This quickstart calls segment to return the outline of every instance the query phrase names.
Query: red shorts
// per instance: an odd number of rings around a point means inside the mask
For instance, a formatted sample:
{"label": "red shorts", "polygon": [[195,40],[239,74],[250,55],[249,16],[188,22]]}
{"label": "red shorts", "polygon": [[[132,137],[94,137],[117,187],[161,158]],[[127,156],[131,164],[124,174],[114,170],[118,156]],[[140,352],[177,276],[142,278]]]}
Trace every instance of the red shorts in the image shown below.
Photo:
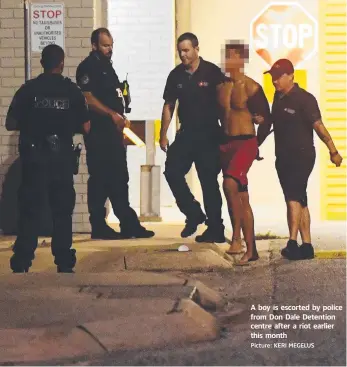
{"label": "red shorts", "polygon": [[255,136],[247,135],[240,135],[242,136],[225,137],[225,141],[220,146],[220,153],[223,175],[226,178],[234,178],[243,187],[247,187],[248,181],[247,174],[251,166],[257,155],[258,147],[257,139]]}

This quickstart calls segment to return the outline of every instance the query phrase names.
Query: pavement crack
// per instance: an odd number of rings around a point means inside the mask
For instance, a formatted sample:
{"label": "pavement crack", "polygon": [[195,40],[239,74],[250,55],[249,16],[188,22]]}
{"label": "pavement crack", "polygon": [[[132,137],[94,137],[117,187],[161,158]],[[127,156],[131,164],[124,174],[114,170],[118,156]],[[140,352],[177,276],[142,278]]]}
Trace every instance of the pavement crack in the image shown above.
{"label": "pavement crack", "polygon": [[77,292],[81,293],[85,291],[85,288],[88,286],[83,285],[81,286],[79,286],[79,291]]}
{"label": "pavement crack", "polygon": [[[273,242],[270,242],[269,251],[269,267],[272,280],[272,290],[270,299],[271,311],[272,315],[277,316],[279,315],[279,311],[275,309],[273,307],[276,302],[276,296],[278,292],[279,287],[278,282],[278,268],[279,268],[278,264],[275,260],[275,256],[274,254],[275,248],[272,246]],[[280,365],[279,360],[281,358],[281,354],[278,349],[277,351],[276,349],[272,352],[274,353],[272,357],[274,362],[273,365]],[[271,322],[271,333],[275,331],[277,331],[274,327],[277,321],[273,320]],[[279,340],[277,337],[276,339],[277,343]],[[273,339],[274,341],[275,343],[275,339]]]}
{"label": "pavement crack", "polygon": [[[272,282],[272,290],[270,300],[271,306],[275,305],[276,299],[276,295],[278,290],[277,271],[277,267],[278,269],[277,263],[273,261],[274,259],[274,250],[270,242],[270,246],[269,253],[270,251],[269,258],[269,267],[271,272]],[[272,313],[273,315],[277,315],[280,313],[272,307]],[[272,322],[271,331],[275,330],[274,329],[274,322]]]}
{"label": "pavement crack", "polygon": [[171,310],[167,312],[167,315],[178,312],[179,307],[181,299],[179,298],[177,299],[176,299],[172,309]]}
{"label": "pavement crack", "polygon": [[110,353],[109,352],[105,345],[90,331],[84,326],[82,325],[77,325],[76,327],[81,330],[83,331],[91,337],[106,353]]}

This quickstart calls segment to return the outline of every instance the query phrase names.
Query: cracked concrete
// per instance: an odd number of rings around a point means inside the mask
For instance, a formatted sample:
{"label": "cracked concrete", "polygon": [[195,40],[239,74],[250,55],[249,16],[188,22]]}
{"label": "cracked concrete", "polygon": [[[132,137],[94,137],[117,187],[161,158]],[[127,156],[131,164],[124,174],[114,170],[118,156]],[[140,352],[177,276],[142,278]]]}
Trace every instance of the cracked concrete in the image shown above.
{"label": "cracked concrete", "polygon": [[[229,245],[197,244],[191,239],[183,240],[177,237],[176,228],[170,232],[163,227],[155,239],[120,241],[89,241],[87,235],[77,236],[75,244],[78,256],[77,274],[57,274],[50,252],[49,241],[39,247],[31,274],[10,274],[8,266],[12,238],[0,241],[0,299],[2,306],[0,316],[0,365],[236,365],[324,365],[337,366],[346,364],[346,346],[345,310],[337,312],[333,330],[288,330],[287,341],[315,344],[315,348],[279,348],[261,349],[251,348],[251,305],[326,304],[346,305],[346,259],[290,262],[281,258],[279,252],[285,240],[260,241],[258,245],[261,260],[244,267],[233,267],[233,263],[240,255],[231,257],[223,253]],[[183,243],[188,244],[192,251],[188,253],[177,253],[177,247]],[[283,310],[264,313],[268,318],[270,314],[278,316],[285,315]],[[266,320],[275,333],[275,321]],[[271,340],[272,344],[283,341],[278,338]]]}

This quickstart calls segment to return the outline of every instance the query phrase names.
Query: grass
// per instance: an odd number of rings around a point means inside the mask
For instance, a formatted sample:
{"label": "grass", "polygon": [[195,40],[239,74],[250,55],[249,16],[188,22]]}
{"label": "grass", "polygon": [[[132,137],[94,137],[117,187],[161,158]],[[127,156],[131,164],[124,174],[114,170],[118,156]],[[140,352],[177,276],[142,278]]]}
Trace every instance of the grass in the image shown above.
{"label": "grass", "polygon": [[258,240],[275,239],[284,239],[288,237],[282,237],[277,235],[273,233],[272,234],[270,230],[266,233],[258,233],[255,235],[255,239]]}

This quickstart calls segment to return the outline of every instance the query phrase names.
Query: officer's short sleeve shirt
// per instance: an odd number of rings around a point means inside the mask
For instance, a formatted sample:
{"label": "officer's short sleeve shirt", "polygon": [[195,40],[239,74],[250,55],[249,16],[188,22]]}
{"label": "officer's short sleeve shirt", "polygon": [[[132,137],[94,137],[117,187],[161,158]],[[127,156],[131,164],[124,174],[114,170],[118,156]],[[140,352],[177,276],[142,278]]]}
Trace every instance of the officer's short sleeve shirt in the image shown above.
{"label": "officer's short sleeve shirt", "polygon": [[110,108],[123,115],[125,105],[124,98],[122,93],[121,84],[117,75],[110,61],[102,58],[97,53],[93,52],[78,66],[76,73],[76,82],[83,92],[90,92],[102,103],[109,108]]}
{"label": "officer's short sleeve shirt", "polygon": [[214,64],[200,58],[200,63],[198,69],[192,74],[188,72],[182,64],[178,65],[175,69],[171,71],[167,79],[163,95],[164,103],[175,103],[178,99],[178,115],[183,128],[190,129],[188,128],[207,130],[218,126],[218,109],[216,89],[217,85],[226,80],[225,76],[221,71],[219,67]]}
{"label": "officer's short sleeve shirt", "polygon": [[88,108],[82,91],[69,78],[65,78],[59,74],[55,74],[43,73],[36,78],[29,81],[17,91],[10,106],[6,123],[6,127],[10,130],[11,117],[13,117],[12,121],[16,121],[16,130],[21,131],[21,136],[38,140],[50,135],[56,134],[64,140],[69,141],[75,132],[81,132],[81,126],[89,120]]}
{"label": "officer's short sleeve shirt", "polygon": [[308,124],[313,125],[314,123],[322,118],[321,115],[320,109],[318,105],[318,103],[315,97],[311,94],[307,92],[304,94],[303,113],[304,117]]}
{"label": "officer's short sleeve shirt", "polygon": [[81,90],[77,85],[73,84],[71,88],[71,90],[73,105],[74,118],[76,122],[76,129],[78,132],[82,131],[82,125],[90,120],[90,116],[88,106],[85,98]]}
{"label": "officer's short sleeve shirt", "polygon": [[76,80],[78,85],[83,92],[93,92],[94,88],[93,82],[95,81],[96,77],[94,74],[93,68],[89,65],[91,63],[85,62],[80,64],[80,65],[77,69],[76,76]]}
{"label": "officer's short sleeve shirt", "polygon": [[283,96],[276,91],[272,108],[272,118],[274,126],[276,155],[279,156],[287,156],[302,151],[311,151],[314,149],[313,132],[313,124],[317,121],[321,119],[321,113],[316,98],[310,93],[295,84],[291,91]]}
{"label": "officer's short sleeve shirt", "polygon": [[165,101],[165,103],[174,103],[176,102],[178,97],[177,90],[175,83],[175,72],[173,71],[171,71],[167,79],[164,91],[163,98]]}

